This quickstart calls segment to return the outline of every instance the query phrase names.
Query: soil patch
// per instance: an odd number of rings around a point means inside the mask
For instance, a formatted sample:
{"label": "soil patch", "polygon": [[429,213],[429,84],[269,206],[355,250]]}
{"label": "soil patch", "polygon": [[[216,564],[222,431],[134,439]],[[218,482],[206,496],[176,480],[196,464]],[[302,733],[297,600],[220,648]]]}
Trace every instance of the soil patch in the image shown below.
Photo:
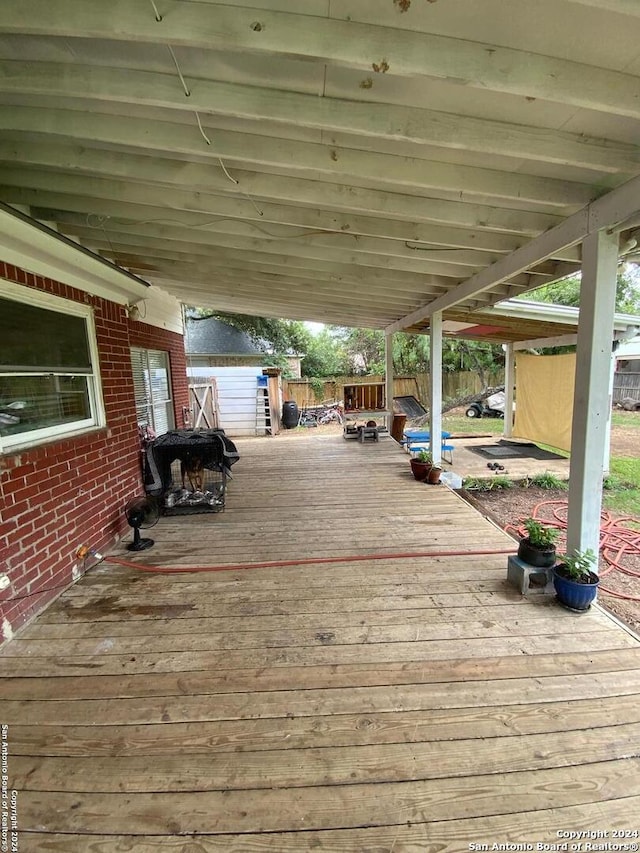
{"label": "soil patch", "polygon": [[611,455],[632,458],[637,458],[640,447],[640,430],[636,427],[632,427],[614,426],[611,431]]}

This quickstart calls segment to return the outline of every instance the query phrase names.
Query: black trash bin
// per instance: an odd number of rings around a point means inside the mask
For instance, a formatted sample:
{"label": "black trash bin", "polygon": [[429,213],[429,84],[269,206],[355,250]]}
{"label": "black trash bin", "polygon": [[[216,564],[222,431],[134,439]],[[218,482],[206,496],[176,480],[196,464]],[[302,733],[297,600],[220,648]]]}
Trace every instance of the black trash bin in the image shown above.
{"label": "black trash bin", "polygon": [[297,403],[294,401],[286,401],[283,403],[282,422],[285,429],[291,429],[297,427],[299,419],[299,411]]}

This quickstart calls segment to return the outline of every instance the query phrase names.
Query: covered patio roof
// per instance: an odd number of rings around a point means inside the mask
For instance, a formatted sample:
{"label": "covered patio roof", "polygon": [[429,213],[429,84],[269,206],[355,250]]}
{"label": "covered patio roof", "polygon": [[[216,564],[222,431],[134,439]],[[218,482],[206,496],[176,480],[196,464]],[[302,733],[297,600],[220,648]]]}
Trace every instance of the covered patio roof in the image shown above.
{"label": "covered patio roof", "polygon": [[159,0],[135,3],[88,0],[25,0],[0,7],[0,199],[23,209],[182,300],[232,311],[398,330],[422,330],[434,311],[457,323],[498,302],[580,268],[582,238],[605,226],[621,231],[621,250],[633,259],[640,201],[640,10],[632,0],[448,0],[297,0],[253,0],[252,5],[204,0]]}

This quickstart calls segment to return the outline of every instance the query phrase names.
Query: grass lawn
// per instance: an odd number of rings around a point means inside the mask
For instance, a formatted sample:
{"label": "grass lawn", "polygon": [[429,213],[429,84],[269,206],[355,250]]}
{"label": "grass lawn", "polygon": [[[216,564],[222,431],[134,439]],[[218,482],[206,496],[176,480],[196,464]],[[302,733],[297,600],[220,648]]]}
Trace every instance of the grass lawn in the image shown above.
{"label": "grass lawn", "polygon": [[605,487],[603,493],[603,507],[618,515],[632,515],[640,519],[640,458],[615,457],[611,459],[611,474],[605,481]]}
{"label": "grass lawn", "polygon": [[484,434],[499,435],[503,434],[504,422],[501,418],[469,418],[463,415],[452,415],[450,416],[445,414],[442,418],[442,426],[444,430],[454,434],[482,435]]}
{"label": "grass lawn", "polygon": [[640,429],[640,412],[634,412],[612,411],[612,426],[617,426],[628,427]]}

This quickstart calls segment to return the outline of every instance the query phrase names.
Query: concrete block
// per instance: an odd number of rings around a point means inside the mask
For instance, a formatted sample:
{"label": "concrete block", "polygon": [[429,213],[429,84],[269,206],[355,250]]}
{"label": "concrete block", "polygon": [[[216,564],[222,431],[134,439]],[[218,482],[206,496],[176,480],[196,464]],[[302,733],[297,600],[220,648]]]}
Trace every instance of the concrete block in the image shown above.
{"label": "concrete block", "polygon": [[525,562],[515,555],[508,557],[507,580],[524,595],[531,594],[555,594],[553,583],[553,569],[534,567]]}

